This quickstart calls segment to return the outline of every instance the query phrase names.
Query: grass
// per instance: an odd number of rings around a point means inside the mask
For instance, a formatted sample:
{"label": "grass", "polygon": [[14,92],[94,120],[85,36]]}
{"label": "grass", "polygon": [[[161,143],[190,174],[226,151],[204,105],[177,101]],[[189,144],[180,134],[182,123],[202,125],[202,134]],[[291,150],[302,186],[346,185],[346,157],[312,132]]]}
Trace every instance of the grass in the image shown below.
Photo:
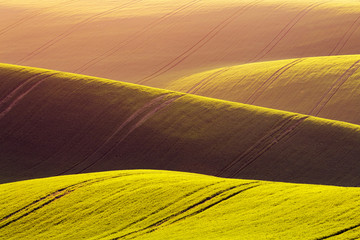
{"label": "grass", "polygon": [[335,239],[354,239],[359,237],[359,213],[360,189],[356,188],[258,181],[252,180],[226,179],[196,174],[177,172],[146,170],[132,170],[73,175],[23,181],[0,185],[1,198],[0,203],[0,235],[5,239],[104,239],[260,239],[326,239],[331,236]]}
{"label": "grass", "polygon": [[165,88],[178,91],[192,93],[204,96],[245,103],[306,114],[358,124],[360,124],[360,113],[357,106],[360,101],[360,86],[358,80],[360,76],[359,63],[360,55],[343,55],[345,56],[317,57],[303,58],[254,63],[222,68],[196,74],[170,82]]}
{"label": "grass", "polygon": [[195,172],[226,177],[246,178],[267,180],[350,186],[356,186],[360,183],[358,157],[360,153],[360,127],[356,125],[254,106],[219,100],[92,77],[40,69],[2,64],[0,71],[0,160],[0,181],[4,182],[25,179],[76,173],[126,169],[157,169]]}

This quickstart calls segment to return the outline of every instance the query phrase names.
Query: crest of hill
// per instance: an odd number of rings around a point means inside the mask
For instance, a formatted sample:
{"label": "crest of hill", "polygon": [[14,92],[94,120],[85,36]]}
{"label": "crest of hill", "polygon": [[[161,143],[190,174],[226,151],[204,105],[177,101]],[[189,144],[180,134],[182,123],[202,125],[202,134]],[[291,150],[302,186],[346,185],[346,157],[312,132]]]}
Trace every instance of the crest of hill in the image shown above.
{"label": "crest of hill", "polygon": [[292,59],[255,63],[221,68],[193,75],[170,82],[165,88],[173,90],[221,99],[277,109],[311,115],[331,119],[349,122],[360,125],[360,108],[358,107],[360,100],[360,55],[343,55],[345,56],[317,57]]}
{"label": "crest of hill", "polygon": [[125,169],[156,169],[194,172],[226,177],[351,186],[359,186],[360,126],[298,114],[219,100],[92,77],[34,68],[2,64],[0,70],[0,181],[4,182],[65,174]]}
{"label": "crest of hill", "polygon": [[144,171],[135,170],[81,174],[23,181],[0,185],[0,235],[5,239],[11,240],[24,239],[59,239],[63,240],[82,239],[97,239],[101,240],[130,239],[150,240],[155,239],[305,239],[355,239],[359,238],[360,196],[359,188],[271,182],[253,180],[225,179],[196,174],[150,170]]}

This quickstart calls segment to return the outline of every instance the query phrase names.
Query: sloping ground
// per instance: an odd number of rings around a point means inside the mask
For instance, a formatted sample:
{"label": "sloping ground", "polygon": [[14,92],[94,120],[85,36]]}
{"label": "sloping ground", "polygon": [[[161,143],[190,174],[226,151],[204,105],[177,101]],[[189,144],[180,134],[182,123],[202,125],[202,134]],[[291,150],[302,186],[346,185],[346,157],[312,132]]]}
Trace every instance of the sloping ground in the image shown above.
{"label": "sloping ground", "polygon": [[13,0],[0,2],[0,44],[7,47],[1,49],[1,62],[47,68],[108,78],[158,87],[170,79],[175,79],[195,73],[220,67],[258,61],[344,54],[360,54],[360,2],[356,0],[223,0],[189,0],[185,1],[165,0],[130,0],[124,1],[102,0],[57,0],[49,1],[27,0]]}
{"label": "sloping ground", "polygon": [[360,100],[360,55],[346,55],[344,56],[320,57],[302,58],[255,63],[221,68],[206,72],[200,73],[173,81],[164,87],[168,89],[210,97],[250,104],[316,116],[358,124],[360,124],[360,110],[359,106]]}
{"label": "sloping ground", "polygon": [[328,186],[283,183],[248,180],[225,179],[181,172],[151,171],[115,171],[55,177],[46,179],[37,179],[0,185],[0,236],[6,240],[31,239],[59,239],[63,240],[84,239],[94,240],[137,239],[280,239],[360,239],[360,204],[360,189]]}
{"label": "sloping ground", "polygon": [[0,72],[0,180],[3,182],[63,174],[126,169],[152,169],[175,170],[202,173],[226,177],[231,177],[352,186],[360,185],[360,166],[359,162],[360,150],[360,126],[291,113],[218,100],[91,77],[40,69],[2,64]]}

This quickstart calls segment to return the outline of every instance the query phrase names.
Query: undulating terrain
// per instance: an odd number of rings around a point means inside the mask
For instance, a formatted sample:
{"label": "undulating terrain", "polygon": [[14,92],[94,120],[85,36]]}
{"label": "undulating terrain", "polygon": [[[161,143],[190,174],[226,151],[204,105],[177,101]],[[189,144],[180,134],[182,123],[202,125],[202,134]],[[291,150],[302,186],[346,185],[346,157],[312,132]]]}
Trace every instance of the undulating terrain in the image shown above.
{"label": "undulating terrain", "polygon": [[255,63],[220,68],[202,73],[199,73],[170,82],[165,88],[188,93],[260,106],[278,109],[331,119],[339,120],[354,123],[360,125],[360,112],[359,108],[360,98],[360,55],[343,55],[341,56],[301,58]]}
{"label": "undulating terrain", "polygon": [[0,0],[0,240],[55,240],[78,239],[101,240],[136,239],[146,240],[175,239],[312,239],[360,239],[360,0],[193,0],[185,1],[163,0],[11,0]]}
{"label": "undulating terrain", "polygon": [[56,0],[52,1],[38,0],[13,0],[0,2],[0,39],[1,49],[1,62],[73,72],[159,87],[168,81],[206,70],[245,63],[272,60],[345,54],[360,54],[360,8],[358,0],[190,0],[183,1],[165,0],[123,0],[119,1],[103,0]]}
{"label": "undulating terrain", "polygon": [[92,77],[40,69],[2,64],[0,71],[0,91],[3,96],[0,102],[0,141],[2,147],[0,150],[2,182],[63,174],[122,169],[144,168],[174,170],[202,173],[225,177],[250,178],[267,180],[352,186],[360,186],[360,167],[359,162],[360,126],[298,114],[219,100]]}
{"label": "undulating terrain", "polygon": [[62,176],[44,179],[30,180],[0,185],[1,198],[0,203],[8,207],[0,210],[0,235],[5,239],[70,239],[102,239],[106,240],[127,239],[260,239],[358,239],[360,235],[360,211],[359,207],[360,195],[359,188],[267,182],[255,180],[226,179],[186,173],[147,170],[149,171],[120,171]]}

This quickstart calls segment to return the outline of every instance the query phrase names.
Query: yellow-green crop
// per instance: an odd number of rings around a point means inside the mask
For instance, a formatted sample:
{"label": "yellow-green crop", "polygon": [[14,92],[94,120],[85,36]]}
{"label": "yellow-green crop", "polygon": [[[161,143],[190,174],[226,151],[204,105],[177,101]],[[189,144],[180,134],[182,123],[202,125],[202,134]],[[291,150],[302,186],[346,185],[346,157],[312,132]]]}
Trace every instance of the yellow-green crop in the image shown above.
{"label": "yellow-green crop", "polygon": [[313,57],[253,63],[226,67],[196,74],[170,82],[165,88],[177,91],[186,92],[199,95],[221,99],[294,112],[360,124],[360,112],[358,106],[360,99],[360,87],[358,80],[360,76],[360,55],[346,55],[342,56]]}
{"label": "yellow-green crop", "polygon": [[207,239],[312,239],[355,239],[360,237],[360,211],[359,207],[360,195],[360,188],[267,182],[254,180],[244,180],[226,179],[188,173],[146,170],[132,170],[73,175],[23,181],[0,185],[0,238],[10,240],[25,239],[29,240],[50,239],[68,240],[79,239],[97,240],[124,239]]}
{"label": "yellow-green crop", "polygon": [[309,116],[187,94],[92,77],[40,69],[1,64],[0,77],[0,160],[0,181],[4,182],[65,174],[128,169],[155,169],[194,172],[225,177],[250,178],[265,180],[349,186],[357,186],[359,182],[360,126],[341,122],[322,119]]}

